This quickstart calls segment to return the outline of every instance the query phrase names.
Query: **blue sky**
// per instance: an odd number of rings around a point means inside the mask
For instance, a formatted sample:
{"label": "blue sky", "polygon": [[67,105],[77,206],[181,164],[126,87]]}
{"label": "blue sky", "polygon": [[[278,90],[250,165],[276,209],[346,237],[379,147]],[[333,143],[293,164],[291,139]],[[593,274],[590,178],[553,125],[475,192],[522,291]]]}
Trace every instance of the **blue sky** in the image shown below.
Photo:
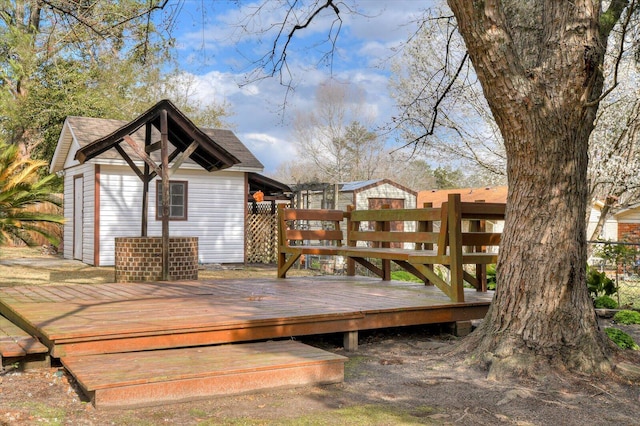
{"label": "blue sky", "polygon": [[[326,43],[322,44],[334,23],[333,15],[326,14],[315,24],[301,32],[289,50],[288,59],[295,89],[289,96],[284,115],[282,109],[287,90],[275,77],[247,83],[247,75],[254,67],[254,62],[269,50],[274,41],[275,33],[256,34],[257,22],[263,27],[280,20],[285,9],[273,7],[282,2],[268,1],[257,19],[250,21],[246,18],[252,16],[260,3],[201,0],[174,0],[169,7],[177,7],[179,11],[173,32],[176,42],[176,51],[181,68],[193,82],[193,96],[204,102],[227,102],[234,114],[230,119],[238,136],[265,166],[265,173],[273,172],[281,162],[294,158],[295,152],[291,121],[296,110],[311,108],[317,86],[330,77],[356,84],[365,92],[368,109],[375,114],[376,125],[384,125],[394,113],[393,102],[388,93],[389,67],[395,49],[415,31],[415,21],[432,2],[428,0],[371,0],[347,1],[348,5],[355,7],[361,15],[344,14],[331,69],[318,58],[330,48]],[[339,4],[340,8],[346,11],[346,5]]]}

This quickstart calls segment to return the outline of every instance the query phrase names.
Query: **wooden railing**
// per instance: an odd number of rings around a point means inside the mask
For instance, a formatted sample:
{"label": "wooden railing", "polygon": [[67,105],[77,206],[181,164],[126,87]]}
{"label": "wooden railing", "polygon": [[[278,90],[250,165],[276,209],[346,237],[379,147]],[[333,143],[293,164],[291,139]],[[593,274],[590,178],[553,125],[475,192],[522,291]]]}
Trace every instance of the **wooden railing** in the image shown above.
{"label": "wooden railing", "polygon": [[[459,194],[451,194],[441,208],[360,210],[351,208],[346,212],[334,210],[311,210],[279,209],[279,251],[278,276],[284,279],[287,271],[302,254],[345,256],[347,260],[347,275],[355,275],[355,262],[360,264],[385,280],[390,280],[392,262],[417,276],[427,284],[435,284],[455,302],[464,302],[463,286],[465,281],[471,284],[479,291],[486,291],[486,264],[497,263],[497,251],[487,252],[487,246],[499,247],[501,234],[485,231],[484,222],[488,220],[504,220],[505,205],[497,203],[462,203]],[[293,221],[321,221],[331,225],[319,230],[296,230],[286,226]],[[448,279],[439,275],[433,265],[441,265],[450,271]],[[347,232],[345,237],[340,225],[343,217],[347,217]],[[475,269],[475,275],[466,272],[463,265],[472,265]],[[469,222],[468,229],[463,231],[463,222]],[[377,258],[381,262],[372,262]]]}

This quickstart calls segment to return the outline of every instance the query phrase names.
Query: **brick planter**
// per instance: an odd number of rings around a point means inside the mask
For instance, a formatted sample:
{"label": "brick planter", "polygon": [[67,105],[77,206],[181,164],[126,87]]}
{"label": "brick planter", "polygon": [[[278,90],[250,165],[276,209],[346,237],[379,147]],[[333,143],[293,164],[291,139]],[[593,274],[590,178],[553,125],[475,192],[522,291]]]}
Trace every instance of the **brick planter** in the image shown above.
{"label": "brick planter", "polygon": [[[124,282],[159,281],[162,277],[162,237],[120,237],[115,239],[115,282]],[[198,237],[171,237],[169,241],[169,280],[198,280]]]}

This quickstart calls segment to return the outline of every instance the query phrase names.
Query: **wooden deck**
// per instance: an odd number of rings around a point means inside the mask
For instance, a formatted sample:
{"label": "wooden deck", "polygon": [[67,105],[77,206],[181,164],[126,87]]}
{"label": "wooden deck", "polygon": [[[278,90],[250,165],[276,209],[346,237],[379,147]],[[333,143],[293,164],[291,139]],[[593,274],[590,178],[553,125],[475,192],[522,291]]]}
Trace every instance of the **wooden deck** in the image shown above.
{"label": "wooden deck", "polygon": [[43,345],[33,337],[0,315],[0,366],[5,367],[16,364],[23,370],[32,368],[45,367],[50,365],[49,354],[49,349]]}
{"label": "wooden deck", "polygon": [[216,344],[328,333],[353,332],[361,330],[433,323],[442,323],[482,318],[488,309],[493,294],[467,290],[464,303],[454,303],[437,288],[418,283],[384,282],[374,278],[352,277],[305,277],[284,279],[224,280],[122,284],[8,287],[0,289],[0,313],[39,339],[50,348],[53,357],[125,352]]}

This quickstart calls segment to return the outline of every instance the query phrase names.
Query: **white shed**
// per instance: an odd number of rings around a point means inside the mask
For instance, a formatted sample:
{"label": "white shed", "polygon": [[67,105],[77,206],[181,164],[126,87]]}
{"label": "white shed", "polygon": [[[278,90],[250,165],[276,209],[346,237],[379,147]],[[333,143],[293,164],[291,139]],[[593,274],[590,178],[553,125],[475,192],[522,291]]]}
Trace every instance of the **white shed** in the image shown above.
{"label": "white shed", "polygon": [[[125,121],[83,117],[66,117],[49,170],[64,177],[64,214],[66,221],[64,228],[63,251],[64,258],[77,259],[94,266],[112,266],[114,262],[116,237],[141,236],[143,184],[140,175],[133,167],[143,170],[145,163],[136,156],[135,149],[125,143],[117,146],[118,152],[111,150],[102,152],[82,164],[76,157],[79,150],[127,125]],[[248,173],[262,172],[263,166],[230,130],[196,129],[212,140],[216,149],[233,160],[234,165],[220,171],[217,164],[204,164],[197,150],[178,167],[170,178],[170,232],[172,236],[199,237],[198,259],[199,263],[241,263],[245,261],[245,221],[248,189]],[[160,179],[156,177],[149,182],[148,207],[146,216],[148,236],[161,236],[161,214],[157,197]],[[144,126],[130,137],[141,150],[152,153],[148,141],[159,139],[159,133],[153,128],[149,139]],[[164,107],[175,108],[170,102],[165,101]],[[171,165],[179,160],[170,156]],[[129,155],[118,155],[121,150]],[[133,163],[128,165],[125,156]],[[180,117],[184,118],[179,111],[175,110]]]}
{"label": "white shed", "polygon": [[416,208],[417,192],[388,179],[372,179],[361,181],[347,182],[338,184],[316,183],[290,185],[295,194],[297,208],[307,208],[311,209],[324,208],[333,208],[333,199],[336,187],[339,195],[336,208],[345,211],[348,205],[353,205],[358,209],[377,209],[386,203],[392,208]]}

